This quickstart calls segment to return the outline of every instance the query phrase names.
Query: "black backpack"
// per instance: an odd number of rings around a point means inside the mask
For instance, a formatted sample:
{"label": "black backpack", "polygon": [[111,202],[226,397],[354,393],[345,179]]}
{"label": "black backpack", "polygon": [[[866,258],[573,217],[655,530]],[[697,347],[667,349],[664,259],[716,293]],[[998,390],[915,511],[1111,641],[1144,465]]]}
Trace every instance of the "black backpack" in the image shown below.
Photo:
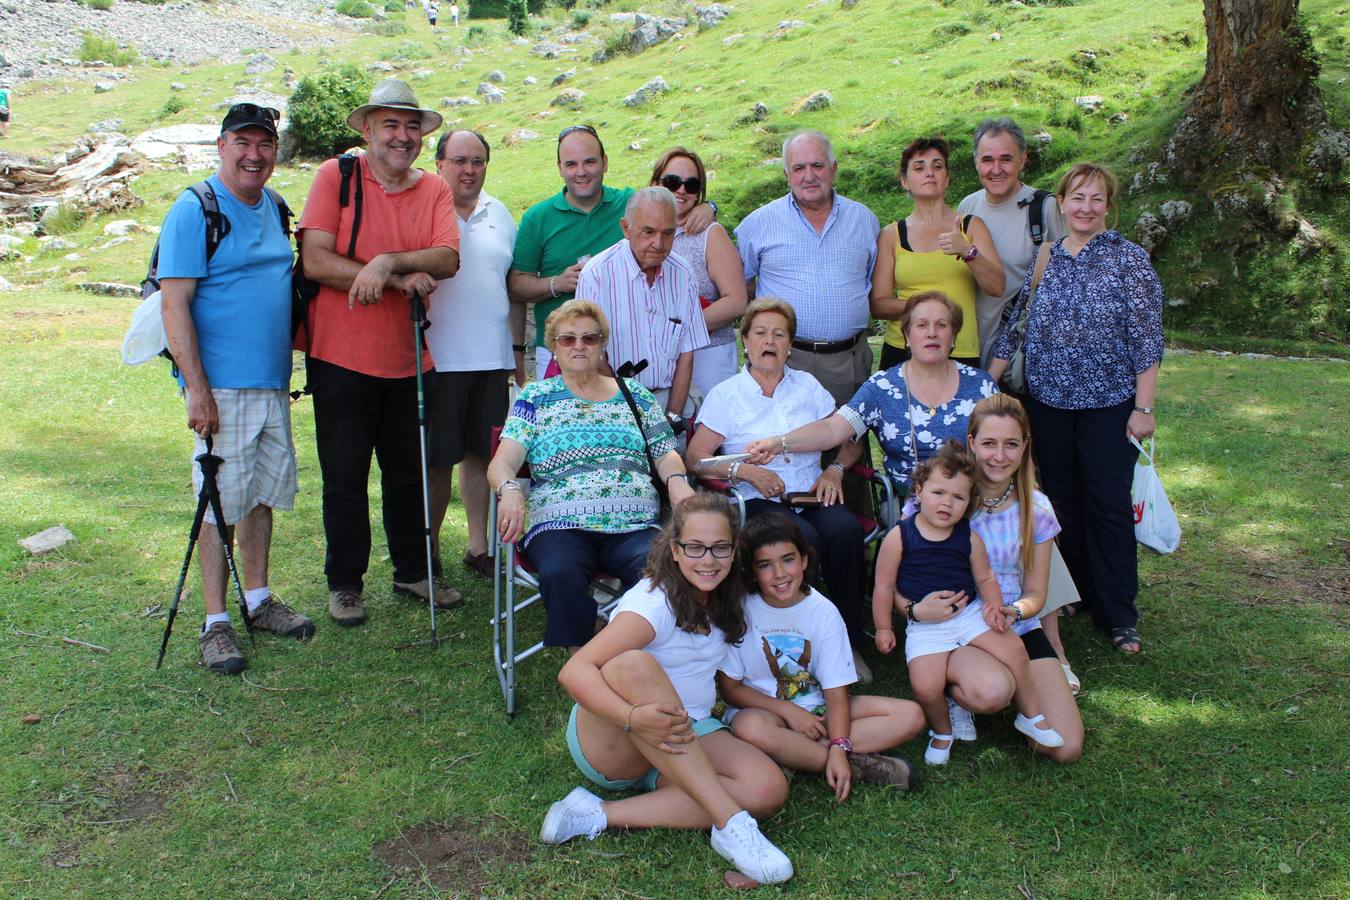
{"label": "black backpack", "polygon": [[1028,200],[1022,201],[1018,204],[1027,206],[1028,223],[1029,233],[1035,247],[1039,248],[1045,239],[1044,216],[1044,200],[1052,194],[1046,190],[1034,189],[1032,197]]}
{"label": "black backpack", "polygon": [[[337,157],[341,178],[339,197],[339,210],[354,204],[352,228],[345,257],[355,259],[356,246],[361,220],[363,201],[362,179],[359,172],[359,156],[349,153]],[[303,269],[302,236],[296,234],[297,256],[292,279],[292,332],[293,338],[306,323],[309,304],[318,295],[320,284],[306,276]],[[354,182],[355,188],[354,203],[351,188]]]}

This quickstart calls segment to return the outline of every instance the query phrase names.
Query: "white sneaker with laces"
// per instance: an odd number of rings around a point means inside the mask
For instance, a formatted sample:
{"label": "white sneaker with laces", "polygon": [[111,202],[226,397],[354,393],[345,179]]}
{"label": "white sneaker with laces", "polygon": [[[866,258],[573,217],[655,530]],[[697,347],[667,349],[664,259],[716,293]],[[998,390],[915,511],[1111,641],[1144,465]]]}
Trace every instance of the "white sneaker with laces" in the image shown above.
{"label": "white sneaker with laces", "polygon": [[740,873],[763,884],[781,883],[791,878],[793,874],[792,864],[785,854],[759,832],[757,821],[746,811],[742,810],[728,820],[726,826],[720,829],[714,826],[711,831],[711,846],[723,857],[732,863]]}
{"label": "white sneaker with laces", "polygon": [[1013,723],[1015,728],[1029,738],[1042,746],[1053,748],[1061,747],[1064,743],[1062,736],[1052,728],[1043,728],[1037,725],[1045,720],[1043,713],[1031,720],[1019,712]]}
{"label": "white sneaker with laces", "polygon": [[565,798],[551,805],[540,832],[540,840],[547,844],[561,844],[575,837],[584,835],[587,839],[592,840],[606,829],[608,823],[600,798],[581,786],[572,790]]}
{"label": "white sneaker with laces", "polygon": [[974,742],[978,738],[973,718],[973,714],[954,701],[951,697],[947,697],[947,702],[952,733],[955,739],[968,742]]}

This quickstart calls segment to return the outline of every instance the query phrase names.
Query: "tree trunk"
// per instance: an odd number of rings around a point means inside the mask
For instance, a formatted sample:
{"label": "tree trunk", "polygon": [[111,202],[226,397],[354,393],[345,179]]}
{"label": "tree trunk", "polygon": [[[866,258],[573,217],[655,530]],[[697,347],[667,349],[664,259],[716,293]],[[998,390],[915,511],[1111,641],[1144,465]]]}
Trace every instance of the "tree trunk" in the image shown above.
{"label": "tree trunk", "polygon": [[1294,159],[1305,134],[1326,122],[1316,83],[1318,68],[1309,36],[1297,19],[1298,0],[1204,0],[1207,40],[1206,70],[1186,112],[1176,127],[1167,151],[1169,166],[1182,183],[1196,183],[1218,173],[1257,168],[1279,171]]}

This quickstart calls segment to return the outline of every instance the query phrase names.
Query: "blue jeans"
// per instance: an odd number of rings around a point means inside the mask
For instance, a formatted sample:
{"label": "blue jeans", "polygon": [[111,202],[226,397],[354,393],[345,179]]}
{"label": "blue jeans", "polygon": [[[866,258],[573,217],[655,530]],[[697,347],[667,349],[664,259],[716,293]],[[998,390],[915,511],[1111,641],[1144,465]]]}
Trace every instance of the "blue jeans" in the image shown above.
{"label": "blue jeans", "polygon": [[626,591],[640,579],[650,545],[657,532],[654,527],[637,531],[614,534],[575,529],[541,531],[528,542],[527,554],[536,569],[547,613],[544,641],[545,646],[582,646],[595,634],[596,603],[590,592],[590,579],[601,573],[618,578]]}

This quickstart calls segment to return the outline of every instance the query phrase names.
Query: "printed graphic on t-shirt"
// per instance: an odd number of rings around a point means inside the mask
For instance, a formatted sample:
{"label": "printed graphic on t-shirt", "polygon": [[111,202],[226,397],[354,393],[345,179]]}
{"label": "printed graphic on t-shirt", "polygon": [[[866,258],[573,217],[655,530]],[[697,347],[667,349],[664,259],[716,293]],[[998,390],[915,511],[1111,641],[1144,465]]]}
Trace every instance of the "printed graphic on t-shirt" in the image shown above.
{"label": "printed graphic on t-shirt", "polygon": [[797,633],[761,635],[761,647],[770,670],[775,677],[777,699],[791,701],[799,697],[817,693],[821,690],[817,681],[808,669],[811,656],[810,640]]}

